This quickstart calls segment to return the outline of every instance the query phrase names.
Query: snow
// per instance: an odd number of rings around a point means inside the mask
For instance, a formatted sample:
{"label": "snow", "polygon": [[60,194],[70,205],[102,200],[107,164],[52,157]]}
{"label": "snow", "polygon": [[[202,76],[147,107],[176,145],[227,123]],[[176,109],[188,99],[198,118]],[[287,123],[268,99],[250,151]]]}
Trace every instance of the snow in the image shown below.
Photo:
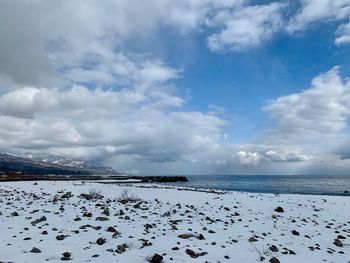
{"label": "snow", "polygon": [[[213,193],[192,191],[179,188],[137,184],[131,185],[100,184],[95,182],[76,182],[13,182],[0,184],[0,262],[60,262],[63,252],[72,252],[72,262],[146,262],[147,258],[157,253],[164,256],[164,262],[240,262],[244,263],[259,262],[260,255],[254,248],[266,253],[262,262],[268,262],[274,256],[283,263],[322,262],[347,263],[350,257],[350,238],[349,197],[331,196],[286,195],[258,194],[234,192],[217,192]],[[135,206],[138,202],[120,203],[118,199],[126,189],[131,195],[143,201]],[[104,196],[101,200],[87,200],[78,196],[82,193],[88,193],[92,188]],[[197,252],[207,252],[206,255],[193,258],[186,254],[186,248]],[[55,195],[61,196],[69,190],[74,196],[53,201]],[[339,247],[332,244],[339,234],[346,238],[341,240],[343,247]],[[120,254],[115,252],[117,245],[127,244],[126,251]],[[121,233],[117,237],[112,237],[113,233],[105,231],[111,226]],[[43,216],[48,219],[33,226],[31,222]],[[184,239],[178,238],[179,234],[194,234],[193,238]],[[88,226],[85,230],[79,228],[86,224],[102,227],[98,230]],[[107,242],[102,245],[95,244],[99,237],[105,238]],[[277,246],[278,252],[268,252],[269,245]],[[56,241],[56,235],[68,235],[64,240]],[[30,252],[33,247],[39,248],[42,252],[37,254]],[[277,206],[281,206],[285,211],[281,213],[273,211]],[[96,221],[96,217],[109,217],[109,221]],[[93,214],[91,218],[81,216],[85,211]],[[101,214],[105,208],[109,208],[110,216]],[[151,242],[151,246],[142,247],[144,240]],[[258,242],[249,242],[249,238],[255,235]],[[146,229],[145,224],[157,224],[153,227]],[[201,233],[205,239],[200,241],[197,237]],[[48,235],[41,235],[43,230],[48,230]],[[293,235],[292,230],[298,231],[300,235]],[[180,220],[175,226],[171,220]],[[295,255],[289,254],[289,250],[295,251]],[[120,216],[120,209],[126,214]],[[82,221],[74,221],[78,216]],[[17,211],[18,216],[10,215]],[[171,250],[177,246],[180,250]],[[79,233],[71,232],[79,229]],[[31,240],[23,240],[29,236]],[[288,254],[281,254],[286,250]]]}

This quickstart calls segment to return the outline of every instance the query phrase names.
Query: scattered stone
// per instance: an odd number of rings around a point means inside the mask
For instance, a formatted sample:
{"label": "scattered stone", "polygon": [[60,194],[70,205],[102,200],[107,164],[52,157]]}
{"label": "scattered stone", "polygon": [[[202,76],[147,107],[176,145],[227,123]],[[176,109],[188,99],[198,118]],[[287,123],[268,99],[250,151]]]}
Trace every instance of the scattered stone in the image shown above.
{"label": "scattered stone", "polygon": [[196,253],[192,250],[190,249],[186,249],[186,253],[191,257],[193,258],[197,258],[198,257]]}
{"label": "scattered stone", "polygon": [[65,239],[65,236],[63,235],[57,235],[56,238],[57,240],[61,241]]}
{"label": "scattered stone", "polygon": [[62,261],[67,261],[71,260],[71,253],[69,252],[64,252],[63,254],[63,258],[62,256],[61,258]]}
{"label": "scattered stone", "polygon": [[98,217],[97,216],[96,221],[107,221],[110,219],[106,217]]}
{"label": "scattered stone", "polygon": [[280,263],[280,261],[275,257],[272,258],[268,261],[271,263]]}
{"label": "scattered stone", "polygon": [[96,241],[96,242],[98,245],[102,245],[106,243],[106,239],[102,238],[98,238]]}
{"label": "scattered stone", "polygon": [[333,243],[335,246],[339,247],[343,247],[343,244],[341,240],[339,239],[335,239]]}
{"label": "scattered stone", "polygon": [[30,252],[35,253],[41,253],[41,250],[35,247],[34,246]]}
{"label": "scattered stone", "polygon": [[294,230],[292,230],[292,234],[296,236],[299,236],[300,234],[298,231]]}
{"label": "scattered stone", "polygon": [[253,236],[249,238],[248,241],[251,242],[257,242],[258,241],[255,236]]}
{"label": "scattered stone", "polygon": [[274,245],[272,245],[268,248],[273,252],[278,252],[279,251],[277,247]]}
{"label": "scattered stone", "polygon": [[280,206],[277,207],[277,209],[276,207],[274,211],[279,213],[283,213],[284,211],[284,209]]}
{"label": "scattered stone", "polygon": [[182,234],[178,235],[178,238],[184,239],[188,239],[189,238],[194,237],[194,235],[190,233],[186,233],[188,234]]}
{"label": "scattered stone", "polygon": [[154,263],[162,263],[163,261],[163,256],[160,255],[156,253],[157,254],[154,254],[150,260],[149,261],[149,262]]}
{"label": "scattered stone", "polygon": [[115,228],[110,226],[109,228],[108,226],[107,232],[111,232],[116,233],[118,232]]}

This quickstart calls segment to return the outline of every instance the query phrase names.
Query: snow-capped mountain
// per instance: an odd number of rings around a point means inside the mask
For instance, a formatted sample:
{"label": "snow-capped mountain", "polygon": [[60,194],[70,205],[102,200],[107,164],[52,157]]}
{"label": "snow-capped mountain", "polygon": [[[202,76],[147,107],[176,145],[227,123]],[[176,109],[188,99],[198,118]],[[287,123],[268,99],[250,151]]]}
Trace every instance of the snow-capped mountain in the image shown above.
{"label": "snow-capped mountain", "polygon": [[119,174],[115,170],[109,167],[105,167],[92,163],[84,161],[71,159],[59,156],[47,154],[34,154],[30,153],[20,154],[8,154],[0,153],[0,172],[17,172],[25,174],[71,174],[78,175],[76,174],[87,175],[106,175]]}

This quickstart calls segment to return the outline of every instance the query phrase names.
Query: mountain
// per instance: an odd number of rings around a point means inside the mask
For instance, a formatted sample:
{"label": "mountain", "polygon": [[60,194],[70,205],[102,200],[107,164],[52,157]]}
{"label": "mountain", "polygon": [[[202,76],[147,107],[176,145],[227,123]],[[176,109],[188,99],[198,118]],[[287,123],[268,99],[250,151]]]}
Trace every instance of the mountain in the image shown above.
{"label": "mountain", "polygon": [[58,156],[46,154],[24,154],[16,155],[10,154],[0,153],[0,174],[13,173],[25,174],[32,175],[48,175],[52,174],[57,175],[118,175],[119,173],[113,169],[109,167],[105,167],[97,165],[93,163],[88,162],[79,160],[75,160]]}

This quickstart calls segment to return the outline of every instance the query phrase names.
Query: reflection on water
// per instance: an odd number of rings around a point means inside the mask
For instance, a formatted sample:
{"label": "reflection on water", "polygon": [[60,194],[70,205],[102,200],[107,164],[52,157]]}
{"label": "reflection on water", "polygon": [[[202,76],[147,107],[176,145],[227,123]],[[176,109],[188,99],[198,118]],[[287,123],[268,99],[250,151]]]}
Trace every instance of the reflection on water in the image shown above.
{"label": "reflection on water", "polygon": [[170,183],[168,184],[198,188],[207,188],[227,190],[252,192],[271,193],[283,193],[306,194],[342,195],[350,195],[350,176],[272,176],[260,175],[258,176],[186,176],[190,181],[183,183]]}

